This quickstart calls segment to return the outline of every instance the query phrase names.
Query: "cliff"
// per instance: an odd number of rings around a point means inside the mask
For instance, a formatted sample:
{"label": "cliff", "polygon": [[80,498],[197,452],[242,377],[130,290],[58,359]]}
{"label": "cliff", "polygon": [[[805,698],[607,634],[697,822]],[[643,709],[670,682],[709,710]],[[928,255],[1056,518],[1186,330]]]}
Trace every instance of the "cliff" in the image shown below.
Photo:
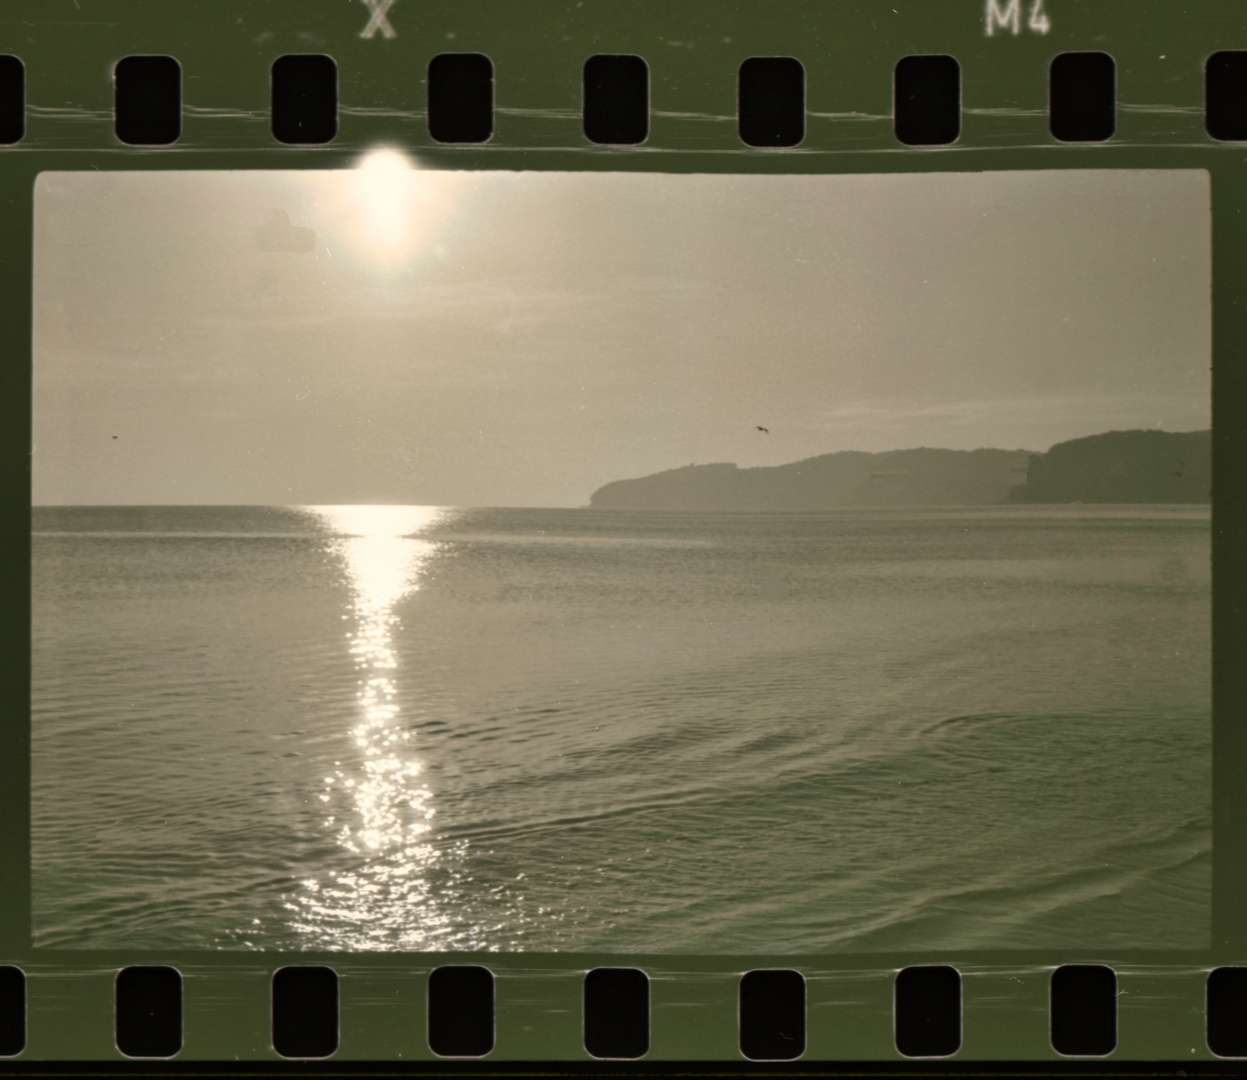
{"label": "cliff", "polygon": [[1031,456],[1025,481],[1010,493],[1011,503],[1209,503],[1211,499],[1211,431],[1171,433],[1153,430],[1117,431],[1056,444],[1046,453]]}
{"label": "cliff", "polygon": [[637,479],[614,481],[592,493],[590,507],[606,509],[669,509],[706,511],[817,510],[845,507],[975,505],[1007,502],[1011,489],[1024,479],[1030,452],[983,449],[968,451],[920,448],[872,454],[852,451],[824,455],[781,466],[742,469],[731,463],[692,465]]}

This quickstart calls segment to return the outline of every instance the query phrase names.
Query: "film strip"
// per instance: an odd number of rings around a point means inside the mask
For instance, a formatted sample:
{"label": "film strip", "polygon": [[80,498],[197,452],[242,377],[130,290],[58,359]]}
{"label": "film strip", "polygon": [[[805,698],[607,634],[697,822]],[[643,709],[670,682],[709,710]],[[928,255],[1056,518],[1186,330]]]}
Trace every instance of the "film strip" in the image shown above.
{"label": "film strip", "polygon": [[1247,28],[1239,5],[1003,0],[527,5],[370,0],[172,5],[140,0],[10,0],[0,18],[3,264],[4,750],[0,758],[0,1051],[9,1065],[128,1061],[603,1067],[1017,1067],[1230,1070],[1247,1054],[1247,975],[1239,542],[1247,119]]}

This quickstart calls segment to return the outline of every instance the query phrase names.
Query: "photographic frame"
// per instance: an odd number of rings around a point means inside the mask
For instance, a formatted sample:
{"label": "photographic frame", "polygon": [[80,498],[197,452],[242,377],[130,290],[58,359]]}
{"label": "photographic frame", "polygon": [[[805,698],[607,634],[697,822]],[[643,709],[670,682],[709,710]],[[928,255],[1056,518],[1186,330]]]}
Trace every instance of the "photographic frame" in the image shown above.
{"label": "photographic frame", "polygon": [[[1240,337],[1237,147],[1207,135],[1203,97],[1207,57],[1238,46],[1231,9],[1198,23],[1159,10],[1129,18],[1112,5],[1047,12],[1048,30],[1018,5],[1016,33],[1010,5],[932,5],[902,14],[884,4],[816,16],[798,5],[725,14],[689,5],[633,17],[588,6],[556,41],[548,23],[487,10],[413,9],[399,1],[378,17],[379,5],[327,5],[270,27],[244,6],[196,35],[185,17],[148,9],[109,13],[102,28],[65,10],[66,25],[36,27],[9,49],[26,65],[26,136],[5,150],[9,248],[41,255],[35,240],[35,187],[41,174],[350,169],[376,147],[398,147],[429,171],[815,178],[1146,170],[1206,175],[1211,219],[1209,324],[1217,511],[1213,525],[1211,799],[1213,862],[1207,947],[1179,949],[1068,945],[1031,949],[689,953],[626,951],[626,964],[647,972],[651,997],[651,1060],[740,1061],[735,1012],[740,973],[757,969],[799,969],[808,994],[806,1062],[899,1061],[892,1030],[896,970],[935,963],[953,965],[962,975],[963,1035],[957,1061],[1057,1060],[1043,1017],[1053,967],[1076,962],[1112,966],[1119,988],[1116,1059],[1202,1061],[1213,1058],[1204,1037],[1203,1000],[1208,971],[1240,961],[1242,930],[1234,901],[1245,857],[1234,824],[1241,810],[1233,779],[1242,748],[1232,719],[1241,690],[1232,650],[1237,639],[1234,489],[1239,449],[1232,415],[1240,393],[1232,358]],[[38,921],[30,868],[30,427],[31,372],[21,363],[8,372],[4,525],[7,547],[10,724],[6,727],[4,865],[15,886],[5,891],[7,956],[27,977],[27,1058],[92,1061],[114,1052],[110,990],[117,969],[135,963],[172,964],[183,976],[183,1059],[274,1059],[266,1003],[273,969],[294,962],[332,965],[340,979],[340,1061],[433,1059],[421,1023],[425,973],[452,959],[487,965],[495,974],[498,1039],[493,1060],[586,1061],[577,1017],[584,971],[625,962],[623,952],[301,952],[253,955],[223,950],[43,949],[23,929]],[[122,146],[112,128],[112,65],[122,55],[176,55],[185,94],[180,138],[163,149]],[[494,71],[494,129],[488,143],[442,146],[426,132],[420,71],[430,58],[451,51],[488,55]],[[587,56],[613,53],[645,56],[650,76],[650,128],[645,143],[607,148],[588,143],[580,129],[581,71]],[[338,70],[338,134],[324,146],[279,145],[267,125],[269,65],[285,54],[333,54]],[[1116,60],[1116,122],[1112,138],[1096,144],[1061,143],[1047,130],[1047,72],[1053,55],[1094,49]],[[799,57],[804,71],[804,139],[794,148],[756,148],[741,143],[735,124],[736,74],[743,59]],[[904,56],[956,56],[961,72],[960,131],[955,143],[921,148],[900,143],[893,127],[893,67]],[[33,267],[10,263],[2,315],[15,356],[32,354]]]}

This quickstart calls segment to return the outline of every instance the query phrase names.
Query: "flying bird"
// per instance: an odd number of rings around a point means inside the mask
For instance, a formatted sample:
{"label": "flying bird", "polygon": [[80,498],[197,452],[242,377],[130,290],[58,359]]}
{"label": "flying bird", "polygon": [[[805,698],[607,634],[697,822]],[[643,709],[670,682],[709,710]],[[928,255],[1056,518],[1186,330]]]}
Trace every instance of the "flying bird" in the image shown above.
{"label": "flying bird", "polygon": [[757,425],[756,428],[758,431],[769,434],[769,429],[760,425]]}

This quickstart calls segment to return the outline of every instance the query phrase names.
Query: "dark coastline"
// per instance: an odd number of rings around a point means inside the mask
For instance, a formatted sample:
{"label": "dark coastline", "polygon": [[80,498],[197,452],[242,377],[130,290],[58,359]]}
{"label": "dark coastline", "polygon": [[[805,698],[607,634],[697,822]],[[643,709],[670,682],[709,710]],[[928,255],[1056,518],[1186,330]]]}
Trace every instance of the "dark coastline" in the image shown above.
{"label": "dark coastline", "polygon": [[1194,504],[1211,502],[1211,431],[1173,433],[1141,430],[1110,433],[1059,443],[1042,455],[1035,455],[1028,464],[1027,482],[1011,491],[1009,502],[1025,504],[1066,503],[1157,503]]}
{"label": "dark coastline", "polygon": [[971,451],[922,448],[873,453],[850,451],[828,454],[780,466],[742,469],[731,463],[691,465],[643,477],[612,482],[592,493],[589,506],[596,509],[731,511],[798,511],[854,507],[953,506],[1048,503],[1207,503],[1211,501],[1211,432],[1138,431],[1107,433],[1057,444],[1045,453],[984,448]]}

